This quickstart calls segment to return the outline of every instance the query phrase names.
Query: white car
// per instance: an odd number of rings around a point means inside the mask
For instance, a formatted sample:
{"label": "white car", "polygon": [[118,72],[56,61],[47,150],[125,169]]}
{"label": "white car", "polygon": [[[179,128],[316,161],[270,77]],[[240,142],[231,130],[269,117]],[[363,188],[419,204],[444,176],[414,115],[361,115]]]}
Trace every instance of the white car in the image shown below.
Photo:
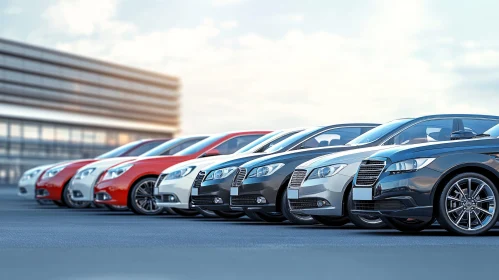
{"label": "white car", "polygon": [[345,224],[349,221],[353,222],[357,226],[363,228],[380,228],[385,226],[383,222],[377,217],[365,216],[358,216],[350,213],[349,201],[349,197],[351,190],[351,184],[356,173],[362,161],[376,152],[388,148],[395,146],[380,146],[357,149],[340,152],[316,158],[304,163],[297,167],[293,173],[287,189],[288,209],[293,215],[286,215],[291,222],[298,224],[311,224],[315,220],[327,225],[338,226]]}
{"label": "white car", "polygon": [[[117,157],[115,158],[103,159],[84,166],[80,168],[72,179],[69,186],[71,199],[75,201],[83,201],[92,202],[94,199],[94,187],[102,175],[110,168],[123,163],[137,159],[137,157]],[[197,136],[189,136],[176,138],[166,142],[150,150],[139,156],[140,157],[145,157],[165,155],[170,155],[178,152],[208,137],[199,135]],[[127,208],[125,207],[107,205],[105,206],[111,210],[122,210]]]}
{"label": "white car", "polygon": [[[24,198],[29,199],[35,199],[35,191],[36,183],[45,170],[61,163],[57,164],[51,164],[39,166],[28,170],[24,172],[18,183],[18,195]],[[41,200],[37,202],[43,203]]]}
{"label": "white car", "polygon": [[243,156],[252,153],[262,152],[266,149],[292,135],[304,129],[301,128],[294,128],[296,129],[281,130],[272,132],[261,137],[240,149],[233,154],[202,158],[195,159],[183,162],[170,167],[163,171],[156,183],[154,193],[157,205],[161,207],[170,208],[178,214],[186,216],[192,216],[200,214],[209,217],[217,216],[210,211],[199,209],[192,209],[190,202],[192,187],[194,181],[200,170],[217,162],[224,161]]}

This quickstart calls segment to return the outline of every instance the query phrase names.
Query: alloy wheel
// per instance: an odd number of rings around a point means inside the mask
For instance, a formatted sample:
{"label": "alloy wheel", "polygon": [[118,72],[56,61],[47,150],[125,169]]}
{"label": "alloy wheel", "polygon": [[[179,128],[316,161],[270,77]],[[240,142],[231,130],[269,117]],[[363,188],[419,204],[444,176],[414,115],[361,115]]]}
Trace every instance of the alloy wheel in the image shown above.
{"label": "alloy wheel", "polygon": [[469,177],[460,179],[449,188],[446,194],[445,203],[445,208],[446,214],[450,221],[457,227],[462,230],[470,232],[477,231],[489,225],[493,219],[496,209],[496,197],[491,187],[483,180],[476,178]]}
{"label": "alloy wheel", "polygon": [[135,202],[136,207],[137,207],[145,213],[155,213],[162,208],[157,206],[154,195],[154,190],[155,180],[144,180],[136,187],[133,194],[133,198]]}

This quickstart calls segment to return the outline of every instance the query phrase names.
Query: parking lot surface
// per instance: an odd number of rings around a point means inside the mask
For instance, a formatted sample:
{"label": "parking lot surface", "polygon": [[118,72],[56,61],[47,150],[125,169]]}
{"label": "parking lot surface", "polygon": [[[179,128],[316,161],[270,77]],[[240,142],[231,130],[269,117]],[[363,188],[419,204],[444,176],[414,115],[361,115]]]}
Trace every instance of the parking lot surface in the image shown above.
{"label": "parking lot surface", "polygon": [[339,228],[320,226],[296,226],[288,223],[274,224],[255,222],[245,219],[230,221],[197,217],[191,218],[169,215],[153,216],[138,216],[128,212],[115,212],[94,208],[79,210],[60,208],[54,205],[41,206],[34,202],[17,197],[15,188],[0,187],[0,279],[221,279],[340,279],[346,277],[353,279],[434,279],[439,276],[448,279],[470,279],[478,277],[497,277],[494,269],[499,253],[499,232],[496,228],[483,237],[463,237],[453,236],[436,226],[419,234],[403,234],[393,230],[359,230],[350,225]]}

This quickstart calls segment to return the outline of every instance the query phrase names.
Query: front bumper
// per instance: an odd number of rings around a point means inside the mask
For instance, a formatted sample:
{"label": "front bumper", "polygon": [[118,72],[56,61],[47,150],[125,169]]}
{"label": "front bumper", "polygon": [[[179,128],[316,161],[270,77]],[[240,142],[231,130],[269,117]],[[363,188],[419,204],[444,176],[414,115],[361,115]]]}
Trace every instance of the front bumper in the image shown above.
{"label": "front bumper", "polygon": [[35,194],[36,182],[37,178],[33,180],[29,180],[21,182],[18,183],[18,188],[17,186],[18,192],[18,196],[28,199],[33,199],[35,198]]}
{"label": "front bumper", "polygon": [[[354,192],[354,207],[352,212],[356,214],[374,214],[388,217],[401,218],[411,218],[423,220],[427,220],[433,218],[433,205],[434,189],[441,175],[441,172],[428,168],[424,168],[415,172],[398,174],[390,175],[392,174],[383,173],[375,184],[374,188],[370,188],[373,195],[371,200],[356,200]],[[355,186],[353,188],[362,188]]]}
{"label": "front bumper", "polygon": [[[282,183],[282,180],[277,180],[271,176],[266,177],[252,178],[247,178],[243,181],[243,185],[237,188],[237,195],[235,195],[234,188],[231,189],[230,204],[231,210],[236,211],[272,212],[280,212],[280,209],[277,209],[276,204],[278,190]],[[262,197],[265,198],[265,203],[258,203],[257,200]]]}
{"label": "front bumper", "polygon": [[[191,195],[191,200],[192,206],[197,207],[208,210],[229,211],[231,210],[230,205],[230,190],[233,179],[234,176],[229,176],[223,179],[206,181],[202,182],[201,187],[197,188],[193,188],[193,192]],[[195,191],[197,193],[195,196]]]}
{"label": "front bumper", "polygon": [[[305,180],[299,189],[288,188],[288,198],[292,214],[293,213],[300,214],[324,216],[343,216],[343,199],[345,190],[351,180],[351,176],[337,174],[334,176],[309,180]],[[297,189],[298,195],[297,199],[292,199],[289,194]],[[319,204],[316,202],[322,202]]]}
{"label": "front bumper", "polygon": [[121,175],[120,177],[113,179],[102,181],[97,184],[94,188],[94,202],[101,204],[104,204],[120,206],[128,206],[128,201],[129,185],[126,180],[121,179]]}
{"label": "front bumper", "polygon": [[[156,202],[158,206],[163,207],[185,209],[191,209],[190,205],[190,201],[191,191],[192,185],[197,174],[197,172],[193,172],[185,177],[175,180],[163,180],[158,187],[155,187],[154,191],[154,195],[157,197]],[[173,202],[169,199],[173,197],[175,199]]]}
{"label": "front bumper", "polygon": [[75,179],[71,180],[70,185],[70,189],[71,199],[75,201],[94,201],[94,188],[95,184],[100,176],[100,173],[95,176],[92,172],[92,174],[82,179],[75,180]]}
{"label": "front bumper", "polygon": [[55,183],[50,180],[48,180],[41,182],[37,183],[35,190],[35,197],[36,199],[57,200],[61,200],[62,196],[62,192],[64,187],[63,183],[62,185]]}

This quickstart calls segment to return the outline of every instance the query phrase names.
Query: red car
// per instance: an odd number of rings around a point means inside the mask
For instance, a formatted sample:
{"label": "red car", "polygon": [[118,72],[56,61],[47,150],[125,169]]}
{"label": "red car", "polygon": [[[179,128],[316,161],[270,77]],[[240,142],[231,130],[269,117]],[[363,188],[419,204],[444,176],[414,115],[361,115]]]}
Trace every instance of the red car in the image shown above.
{"label": "red car", "polygon": [[153,189],[156,181],[161,172],[167,168],[178,163],[201,157],[231,154],[246,145],[271,131],[246,131],[244,132],[232,132],[215,135],[208,138],[172,156],[168,156],[152,157],[140,159],[118,165],[109,169],[96,185],[94,189],[95,198],[93,202],[118,206],[127,206],[134,212],[138,214],[152,215],[161,213],[164,209],[157,206],[154,198]]}
{"label": "red car", "polygon": [[66,206],[78,208],[78,206],[88,206],[90,203],[72,201],[69,193],[67,189],[68,184],[78,169],[86,165],[102,159],[118,157],[134,157],[142,154],[170,140],[171,139],[149,139],[132,142],[116,148],[93,159],[85,159],[66,162],[55,166],[45,171],[37,182],[35,189],[36,199],[52,200],[57,206]]}

